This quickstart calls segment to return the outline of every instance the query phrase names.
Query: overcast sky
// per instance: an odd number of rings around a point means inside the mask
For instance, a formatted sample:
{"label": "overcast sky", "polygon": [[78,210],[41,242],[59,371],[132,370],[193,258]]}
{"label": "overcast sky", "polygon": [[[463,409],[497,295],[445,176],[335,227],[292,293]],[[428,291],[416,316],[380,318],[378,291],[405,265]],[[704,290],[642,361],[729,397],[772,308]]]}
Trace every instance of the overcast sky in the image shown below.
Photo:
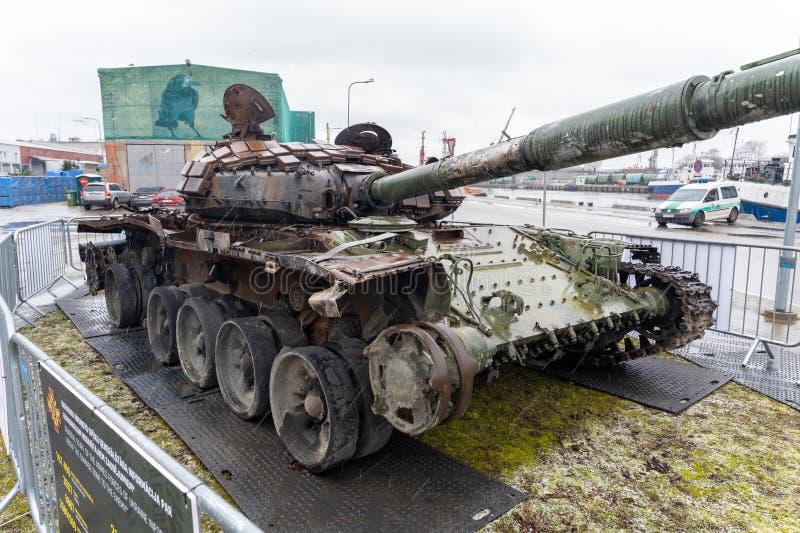
{"label": "overcast sky", "polygon": [[[375,83],[352,89],[351,122],[374,121],[388,128],[403,159],[416,164],[421,129],[426,131],[428,153],[439,154],[442,130],[457,138],[457,154],[495,142],[512,106],[517,109],[508,132],[517,137],[542,124],[699,74],[709,75],[800,46],[800,2],[795,0],[746,2],[720,1],[619,2],[611,1],[504,2],[499,0],[476,2],[242,1],[142,2],[49,1],[5,3],[3,8],[4,80],[0,87],[0,138],[45,138],[60,127],[61,137],[97,138],[96,125],[73,122],[78,116],[102,116],[97,68],[182,63],[187,57],[196,64],[274,72],[282,77],[291,109],[316,111],[317,137],[324,138],[326,122],[335,128],[345,124],[347,84],[373,76]],[[779,118],[742,128],[738,142],[765,139],[770,153],[787,152],[790,118]],[[714,146],[729,155],[734,136],[722,131],[716,138],[697,145],[698,153]],[[636,156],[604,163],[606,169],[635,162]],[[670,150],[661,150],[660,166],[670,165]],[[676,151],[676,162],[692,146]]]}

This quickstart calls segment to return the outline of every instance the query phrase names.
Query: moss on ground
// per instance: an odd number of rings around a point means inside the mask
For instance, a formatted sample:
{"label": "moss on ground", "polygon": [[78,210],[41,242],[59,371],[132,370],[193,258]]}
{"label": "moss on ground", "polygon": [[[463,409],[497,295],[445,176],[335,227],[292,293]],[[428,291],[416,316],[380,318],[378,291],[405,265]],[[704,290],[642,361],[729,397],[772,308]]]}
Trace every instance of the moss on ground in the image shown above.
{"label": "moss on ground", "polygon": [[800,531],[800,412],[732,382],[677,416],[668,414],[518,367],[508,367],[494,384],[477,390],[465,418],[422,435],[422,440],[473,466],[529,493],[529,498],[489,527],[497,531],[654,530],[727,531],[731,530]]}
{"label": "moss on ground", "polygon": [[[800,413],[732,382],[679,415],[672,415],[584,388],[527,369],[504,366],[498,381],[476,391],[470,408],[462,419],[422,435],[422,440],[452,456],[529,493],[530,497],[487,528],[498,531],[645,530],[721,530],[800,531]],[[77,378],[215,490],[225,493],[172,430],[116,377],[100,355],[93,350],[59,310],[39,321],[39,326],[22,332]],[[0,493],[4,494],[14,483],[10,462],[5,456],[0,457]],[[0,524],[24,512],[27,507],[20,498],[0,518]],[[34,531],[30,519],[22,519],[0,529],[23,532]],[[203,531],[214,530],[212,522],[203,520]]]}

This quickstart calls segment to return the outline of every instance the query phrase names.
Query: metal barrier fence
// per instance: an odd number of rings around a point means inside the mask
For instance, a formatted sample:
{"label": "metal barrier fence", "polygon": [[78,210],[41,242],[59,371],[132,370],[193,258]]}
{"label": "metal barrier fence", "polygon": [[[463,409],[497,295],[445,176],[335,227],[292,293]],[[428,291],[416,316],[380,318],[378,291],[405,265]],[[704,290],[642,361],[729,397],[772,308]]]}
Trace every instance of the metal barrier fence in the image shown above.
{"label": "metal barrier fence", "polygon": [[63,277],[67,270],[67,242],[65,237],[64,222],[59,220],[32,225],[15,231],[14,238],[19,276],[19,293],[21,301],[25,301],[34,295],[49,288],[57,281]]}
{"label": "metal barrier fence", "polygon": [[615,239],[659,247],[662,264],[678,266],[686,270],[698,273],[702,282],[712,285],[712,296],[719,305],[715,313],[716,322],[713,330],[748,338],[755,340],[749,353],[743,362],[746,363],[759,344],[763,343],[770,357],[772,353],[769,345],[792,347],[800,346],[800,328],[792,328],[794,301],[800,301],[800,285],[795,283],[797,269],[795,265],[789,268],[789,291],[786,310],[775,310],[775,301],[778,272],[783,263],[782,269],[787,270],[787,265],[779,259],[783,253],[797,258],[800,248],[768,245],[740,244],[668,238],[629,234],[594,232],[590,235],[600,238]]}
{"label": "metal barrier fence", "polygon": [[14,242],[12,234],[7,234],[0,237],[0,296],[12,310],[16,308],[18,300],[19,289],[16,262]]}
{"label": "metal barrier fence", "polygon": [[65,228],[69,258],[69,265],[76,270],[83,270],[79,253],[80,247],[86,245],[91,242],[96,244],[125,238],[124,232],[114,233],[86,232],[79,233],[77,230],[78,226],[82,221],[104,219],[109,219],[122,218],[121,214],[113,216],[88,216],[72,218],[65,222]]}
{"label": "metal barrier fence", "polygon": [[45,400],[39,380],[38,366],[42,366],[69,386],[96,413],[100,413],[114,429],[127,437],[141,452],[155,462],[168,474],[183,485],[196,499],[200,511],[207,515],[226,531],[259,532],[259,528],[117,413],[108,405],[82,385],[28,339],[15,331],[12,313],[4,302],[0,301],[0,354],[2,358],[2,381],[5,388],[3,407],[9,421],[7,432],[9,450],[17,477],[17,484],[0,502],[1,513],[17,495],[24,495],[29,504],[31,516],[38,530],[44,532],[58,531],[58,508],[56,498],[53,457],[51,453],[46,422],[47,418]]}

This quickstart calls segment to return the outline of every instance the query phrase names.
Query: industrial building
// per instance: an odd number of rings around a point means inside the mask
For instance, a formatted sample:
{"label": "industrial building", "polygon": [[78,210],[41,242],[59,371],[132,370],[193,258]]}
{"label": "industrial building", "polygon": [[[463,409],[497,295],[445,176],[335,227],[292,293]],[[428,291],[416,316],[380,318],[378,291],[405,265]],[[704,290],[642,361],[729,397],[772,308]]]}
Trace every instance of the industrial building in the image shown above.
{"label": "industrial building", "polygon": [[315,136],[315,112],[290,110],[281,79],[277,74],[190,64],[187,60],[187,64],[98,69],[101,91],[108,178],[132,190],[142,186],[175,186],[179,178],[179,173],[185,162],[230,131],[230,124],[221,117],[223,95],[228,86],[239,83],[252,86],[265,96],[275,111],[275,117],[262,125],[265,132],[273,133],[280,142],[310,142]]}
{"label": "industrial building", "polygon": [[60,171],[64,162],[69,160],[88,172],[96,172],[102,163],[102,147],[97,143],[86,143],[76,142],[70,143],[48,142],[36,143],[16,141],[0,141],[0,175],[12,175],[26,172],[34,176],[44,176],[47,172]]}

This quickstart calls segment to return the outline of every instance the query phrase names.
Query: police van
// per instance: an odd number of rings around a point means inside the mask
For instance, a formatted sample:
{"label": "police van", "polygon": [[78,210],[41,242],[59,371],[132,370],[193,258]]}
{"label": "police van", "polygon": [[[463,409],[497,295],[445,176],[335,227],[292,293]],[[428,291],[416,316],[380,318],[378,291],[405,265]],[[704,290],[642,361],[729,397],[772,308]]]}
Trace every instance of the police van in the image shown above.
{"label": "police van", "polygon": [[687,184],[676,191],[655,209],[655,218],[659,226],[664,226],[668,223],[672,223],[700,227],[706,221],[724,220],[731,224],[735,223],[741,210],[740,201],[734,182],[726,181],[716,182],[712,182]]}

